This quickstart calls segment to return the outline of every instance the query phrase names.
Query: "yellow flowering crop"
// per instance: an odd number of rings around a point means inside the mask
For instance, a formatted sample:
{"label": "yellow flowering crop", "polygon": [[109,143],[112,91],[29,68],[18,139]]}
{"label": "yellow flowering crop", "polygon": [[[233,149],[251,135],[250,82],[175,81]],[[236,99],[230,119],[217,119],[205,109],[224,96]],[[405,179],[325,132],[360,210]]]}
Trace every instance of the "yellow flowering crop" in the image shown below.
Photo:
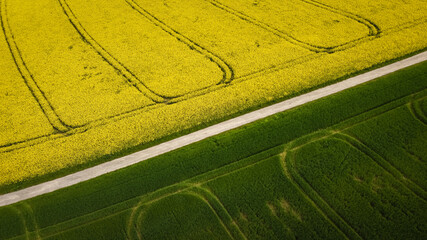
{"label": "yellow flowering crop", "polygon": [[150,142],[159,138],[274,101],[398,57],[423,49],[427,46],[426,20],[427,6],[425,0],[340,1],[336,0],[185,0],[111,0],[107,1],[95,0],[0,0],[0,125],[0,186],[25,180],[89,162],[107,154],[113,154],[124,149]]}

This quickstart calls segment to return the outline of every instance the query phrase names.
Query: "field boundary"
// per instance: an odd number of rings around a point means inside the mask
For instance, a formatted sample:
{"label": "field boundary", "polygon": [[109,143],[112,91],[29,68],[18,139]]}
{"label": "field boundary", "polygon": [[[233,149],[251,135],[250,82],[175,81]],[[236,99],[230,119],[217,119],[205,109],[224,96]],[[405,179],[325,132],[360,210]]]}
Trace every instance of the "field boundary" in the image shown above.
{"label": "field boundary", "polygon": [[67,187],[132,165],[177,149],[202,140],[270,116],[325,97],[353,87],[410,66],[427,60],[427,51],[419,54],[351,78],[313,91],[269,106],[237,117],[194,132],[149,148],[90,168],[62,177],[30,187],[6,194],[0,195],[0,206],[4,206]]}

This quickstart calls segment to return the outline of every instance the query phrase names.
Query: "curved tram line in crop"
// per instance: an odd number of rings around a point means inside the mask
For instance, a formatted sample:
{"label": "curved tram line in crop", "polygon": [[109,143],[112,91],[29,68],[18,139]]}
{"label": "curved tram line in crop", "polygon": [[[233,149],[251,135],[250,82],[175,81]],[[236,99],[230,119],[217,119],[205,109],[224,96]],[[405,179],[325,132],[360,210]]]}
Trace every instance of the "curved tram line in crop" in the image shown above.
{"label": "curved tram line in crop", "polygon": [[128,81],[128,82],[146,96],[155,102],[158,103],[164,102],[167,98],[156,93],[150,89],[141,81],[127,68],[125,66],[109,53],[94,39],[90,35],[81,24],[76,17],[65,0],[58,0],[58,1],[62,8],[69,21],[79,34],[85,42],[89,44],[101,57],[115,69],[121,73]]}
{"label": "curved tram line in crop", "polygon": [[40,107],[43,112],[52,126],[59,132],[66,132],[73,128],[66,124],[61,120],[51,104],[46,97],[34,79],[33,76],[27,67],[19,49],[16,43],[7,18],[6,4],[6,0],[0,0],[0,17],[1,27],[5,36],[5,39],[18,70],[31,93],[36,100]]}
{"label": "curved tram line in crop", "polygon": [[408,104],[408,108],[414,118],[424,125],[427,125],[427,116],[425,112],[424,113],[420,105],[420,100],[417,101],[413,101],[409,103]]}
{"label": "curved tram line in crop", "polygon": [[310,0],[299,0],[305,3],[315,6],[340,15],[353,20],[364,25],[369,29],[369,33],[367,36],[352,40],[343,44],[327,47],[320,46],[308,43],[303,41],[296,38],[290,34],[282,31],[268,24],[258,20],[240,11],[234,9],[228,6],[223,4],[216,0],[203,0],[210,3],[216,7],[236,16],[241,19],[264,29],[282,38],[291,43],[317,53],[322,52],[333,53],[339,51],[341,51],[354,46],[361,41],[377,37],[379,37],[381,31],[379,27],[371,21],[360,16],[355,14],[331,7],[322,3],[316,1]]}
{"label": "curved tram line in crop", "polygon": [[[319,211],[350,239],[362,239],[358,232],[339,214],[335,211],[325,199],[299,174],[296,166],[295,165],[295,156],[296,150],[310,143],[329,138],[335,139],[341,141],[358,150],[370,159],[381,169],[387,173],[404,186],[408,190],[423,201],[427,201],[426,196],[426,192],[417,184],[404,176],[402,172],[369,147],[354,137],[344,133],[342,131],[353,126],[362,123],[360,122],[337,130],[327,131],[313,139],[302,137],[302,142],[298,142],[298,139],[286,145],[281,161],[284,174],[295,183],[295,185],[308,200],[314,204]],[[363,121],[364,122],[381,114],[375,115]]]}
{"label": "curved tram line in crop", "polygon": [[32,239],[41,240],[42,238],[40,235],[40,230],[38,225],[32,208],[29,204],[24,202],[19,204],[15,206],[13,206],[13,208],[18,214],[21,220],[22,225],[25,230],[25,239]]}
{"label": "curved tram line in crop", "polygon": [[[90,35],[85,29],[75,15],[65,0],[58,0],[70,22],[84,40],[94,49],[112,66],[120,72],[128,79],[130,83],[143,93],[149,91],[149,92],[146,96],[158,103],[166,102],[169,103],[180,101],[176,98],[188,98],[206,93],[206,90],[211,91],[215,86],[206,87],[189,94],[170,96],[161,95],[150,89],[140,80],[126,67],[113,56],[109,53],[93,38]],[[217,83],[217,85],[230,83],[234,77],[233,69],[224,61],[219,57],[188,38],[182,35],[159,20],[151,14],[134,2],[127,0],[125,1],[135,10],[150,21],[150,22],[159,27],[164,31],[186,45],[191,49],[205,56],[217,65],[223,73],[221,81]]]}
{"label": "curved tram line in crop", "polygon": [[232,239],[246,240],[247,238],[227,210],[223,205],[216,195],[207,189],[198,185],[190,183],[179,183],[174,187],[167,187],[142,197],[140,201],[132,208],[132,211],[129,217],[126,232],[130,239],[144,239],[140,234],[140,226],[143,226],[144,221],[143,216],[145,212],[150,206],[152,204],[158,201],[181,194],[194,197],[203,202],[212,210],[212,212],[217,218],[218,222]]}
{"label": "curved tram line in crop", "polygon": [[334,138],[346,142],[350,146],[358,150],[367,156],[381,168],[386,172],[392,176],[410,191],[415,195],[421,199],[427,202],[427,193],[419,185],[408,178],[406,178],[402,172],[378,153],[365,144],[360,140],[350,134],[346,133],[338,132],[331,136]]}
{"label": "curved tram line in crop", "polygon": [[[220,68],[223,73],[223,76],[220,82],[216,85],[227,84],[234,80],[234,72],[231,66],[218,56],[207,49],[201,46],[197,43],[170,27],[138,4],[132,0],[125,0],[128,5],[156,26],[161,28],[162,30],[186,45],[191,49],[203,55],[209,59],[213,62]],[[213,90],[212,88],[215,88],[215,86],[211,86],[209,87],[203,88],[189,94],[181,95],[175,97],[171,99],[172,102],[176,102],[180,99],[187,98],[194,96],[200,95]]]}
{"label": "curved tram line in crop", "polygon": [[224,73],[222,81],[215,86],[213,86],[201,89],[189,94],[184,95],[168,100],[169,103],[174,103],[178,102],[214,91],[234,83],[242,82],[261,75],[288,68],[295,64],[303,63],[312,60],[321,56],[320,54],[314,53],[290,60],[279,65],[254,71],[250,73],[239,77],[235,77],[232,67],[224,60],[220,58],[213,53],[187,37],[170,27],[138,4],[133,0],[125,0],[131,7],[146,18],[151,22],[178,40],[207,57],[217,64]]}
{"label": "curved tram line in crop", "polygon": [[[295,153],[295,149],[302,146],[293,146],[293,149],[285,149],[286,154],[281,158],[281,165],[283,169],[284,174],[294,183],[296,188],[301,192],[308,201],[312,203],[315,207],[332,225],[349,239],[362,239],[360,235],[344,220],[342,216],[335,211],[303,178],[298,174],[293,161]],[[321,137],[321,138],[325,138],[329,136],[328,135]],[[293,145],[292,143],[288,145]]]}

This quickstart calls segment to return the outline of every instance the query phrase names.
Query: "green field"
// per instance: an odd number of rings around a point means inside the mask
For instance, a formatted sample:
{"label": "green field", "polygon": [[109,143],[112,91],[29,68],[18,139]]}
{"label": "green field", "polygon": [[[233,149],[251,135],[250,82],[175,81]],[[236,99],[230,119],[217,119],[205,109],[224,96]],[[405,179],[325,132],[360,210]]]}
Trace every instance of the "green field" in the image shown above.
{"label": "green field", "polygon": [[379,79],[288,111],[132,166],[71,187],[5,207],[0,208],[0,239],[289,239],[427,239],[427,80],[427,61]]}

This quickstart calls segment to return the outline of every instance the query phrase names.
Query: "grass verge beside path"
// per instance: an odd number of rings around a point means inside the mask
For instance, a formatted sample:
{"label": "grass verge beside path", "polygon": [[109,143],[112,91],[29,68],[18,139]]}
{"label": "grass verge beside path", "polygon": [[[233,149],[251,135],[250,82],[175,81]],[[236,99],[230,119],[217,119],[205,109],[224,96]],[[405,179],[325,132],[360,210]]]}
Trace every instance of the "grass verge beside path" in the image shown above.
{"label": "grass verge beside path", "polygon": [[[218,238],[251,239],[258,238],[279,239],[284,237],[313,238],[348,238],[352,239],[369,238],[422,238],[427,236],[426,190],[427,186],[425,181],[427,148],[426,111],[427,61],[370,82],[304,105],[140,163],[74,186],[5,207],[0,208],[0,239],[25,239],[30,236],[51,239],[79,239],[110,238],[117,239],[159,236],[166,238],[172,234],[183,239]],[[196,225],[190,224],[200,217],[204,218]]]}

